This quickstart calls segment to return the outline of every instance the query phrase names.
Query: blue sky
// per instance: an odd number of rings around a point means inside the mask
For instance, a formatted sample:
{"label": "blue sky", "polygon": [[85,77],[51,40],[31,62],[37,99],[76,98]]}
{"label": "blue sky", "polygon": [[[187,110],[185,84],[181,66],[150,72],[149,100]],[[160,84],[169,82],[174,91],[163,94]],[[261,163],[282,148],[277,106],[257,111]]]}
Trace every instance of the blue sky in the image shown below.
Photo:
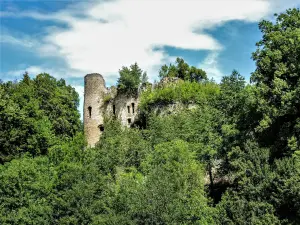
{"label": "blue sky", "polygon": [[258,28],[258,22],[263,19],[273,20],[273,14],[283,12],[288,8],[300,6],[300,0],[151,0],[78,1],[74,0],[39,1],[25,0],[0,0],[0,80],[11,80],[20,79],[25,70],[33,77],[42,72],[46,72],[58,78],[63,78],[80,93],[82,107],[83,85],[83,78],[85,74],[93,72],[101,73],[106,80],[107,85],[114,85],[118,76],[118,70],[123,66],[128,66],[136,61],[147,72],[152,81],[157,79],[158,71],[162,64],[173,62],[176,57],[183,57],[189,64],[200,67],[206,71],[209,77],[219,81],[223,75],[229,75],[234,68],[248,79],[256,67],[251,58],[251,54],[255,49],[255,43],[261,39],[261,34]]}

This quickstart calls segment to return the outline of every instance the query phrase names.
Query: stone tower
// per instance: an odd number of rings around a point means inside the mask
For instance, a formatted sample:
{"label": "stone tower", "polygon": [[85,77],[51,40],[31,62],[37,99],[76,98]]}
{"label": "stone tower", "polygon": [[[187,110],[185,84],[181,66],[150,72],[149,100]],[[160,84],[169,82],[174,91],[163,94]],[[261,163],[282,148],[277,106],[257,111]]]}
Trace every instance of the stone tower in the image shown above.
{"label": "stone tower", "polygon": [[93,148],[99,140],[102,130],[104,129],[103,124],[103,114],[100,109],[104,106],[104,100],[103,98],[107,90],[105,85],[105,81],[101,74],[96,73],[91,74],[87,74],[84,78],[84,107],[83,111],[84,127],[84,133],[89,146]]}
{"label": "stone tower", "polygon": [[134,125],[138,120],[138,116],[139,94],[135,95],[126,93],[118,93],[117,88],[113,86],[109,88],[106,87],[104,78],[99,73],[94,73],[92,74],[87,74],[84,79],[84,107],[83,111],[84,127],[84,133],[89,147],[94,147],[98,141],[105,127],[104,120],[104,116],[114,118],[120,121],[122,126],[126,127],[130,127]]}

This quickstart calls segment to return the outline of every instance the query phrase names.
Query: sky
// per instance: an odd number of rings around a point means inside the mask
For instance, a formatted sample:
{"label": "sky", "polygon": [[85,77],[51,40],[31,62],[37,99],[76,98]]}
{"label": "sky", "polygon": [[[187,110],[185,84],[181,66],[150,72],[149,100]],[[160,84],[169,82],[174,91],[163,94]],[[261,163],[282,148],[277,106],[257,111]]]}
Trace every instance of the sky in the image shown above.
{"label": "sky", "polygon": [[82,111],[83,99],[83,77],[89,73],[101,73],[105,79],[107,86],[115,85],[118,77],[118,70],[137,62],[142,69],[147,72],[151,82],[158,79],[158,71],[162,65],[175,62],[176,57],[182,57],[187,63],[205,70],[209,78],[220,81],[222,76],[230,74],[235,68],[248,80],[255,69],[255,64],[251,58],[251,54],[256,48],[255,43],[261,39],[262,35],[258,28],[258,22],[264,19],[274,21],[274,13],[280,13],[285,11],[289,8],[300,7],[300,0],[110,0],[87,0],[83,1],[75,0],[0,0],[0,79],[4,81],[20,79],[26,70],[32,78],[43,71],[57,78],[63,78],[78,91],[80,98],[80,111]]}

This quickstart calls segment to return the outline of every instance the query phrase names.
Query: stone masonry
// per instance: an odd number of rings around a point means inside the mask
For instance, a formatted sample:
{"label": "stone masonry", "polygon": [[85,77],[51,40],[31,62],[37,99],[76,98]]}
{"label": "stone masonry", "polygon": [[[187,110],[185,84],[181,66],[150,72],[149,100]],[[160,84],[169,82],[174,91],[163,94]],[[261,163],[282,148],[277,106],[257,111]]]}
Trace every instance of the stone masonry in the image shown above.
{"label": "stone masonry", "polygon": [[129,127],[136,121],[138,116],[137,109],[139,102],[138,96],[131,96],[124,94],[117,93],[117,89],[114,87],[108,88],[106,87],[104,78],[99,73],[95,73],[91,74],[87,74],[84,79],[84,107],[83,111],[84,127],[84,131],[88,145],[93,148],[98,141],[101,135],[105,128],[104,119],[105,116],[114,116],[119,119],[122,125]]}

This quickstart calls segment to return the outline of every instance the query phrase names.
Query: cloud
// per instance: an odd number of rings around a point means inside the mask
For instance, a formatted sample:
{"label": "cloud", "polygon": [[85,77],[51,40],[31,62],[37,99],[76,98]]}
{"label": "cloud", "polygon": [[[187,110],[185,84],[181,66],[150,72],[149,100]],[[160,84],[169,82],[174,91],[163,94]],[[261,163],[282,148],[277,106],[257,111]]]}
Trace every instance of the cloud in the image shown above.
{"label": "cloud", "polygon": [[17,79],[21,78],[23,74],[27,71],[29,75],[34,76],[35,76],[41,73],[47,73],[54,77],[59,79],[59,78],[78,77],[82,77],[83,72],[66,68],[49,68],[45,66],[30,66],[28,67],[24,67],[24,69],[8,71],[9,72],[2,72],[2,76],[8,77],[12,77]]}
{"label": "cloud", "polygon": [[25,69],[12,70],[10,71],[2,72],[0,73],[2,81],[8,81],[13,79],[16,80],[20,80],[25,72],[26,71],[31,75],[35,76],[36,75],[43,72],[43,69],[40,67],[35,66],[31,66],[29,67],[25,67]]}
{"label": "cloud", "polygon": [[14,37],[10,35],[1,35],[0,44],[3,43],[7,43],[15,45],[19,45],[27,48],[30,48],[34,46],[34,42],[27,39],[21,39],[23,40]]}
{"label": "cloud", "polygon": [[200,63],[198,67],[206,71],[208,78],[213,78],[216,82],[220,82],[222,77],[225,75],[221,72],[220,66],[218,63],[219,52],[210,52],[207,57]]}
{"label": "cloud", "polygon": [[[54,57],[65,62],[67,66],[59,67],[52,67],[45,65],[33,65],[20,70],[10,71],[1,75],[2,79],[20,78],[26,70],[32,75],[46,72],[57,78],[83,77],[86,73],[99,72],[104,76],[108,85],[115,84],[119,69],[123,66],[128,66],[136,61],[142,68],[147,71],[151,81],[157,78],[158,70],[162,64],[174,62],[174,57],[170,56],[164,47],[168,46],[186,50],[209,50],[210,54],[198,65],[205,70],[209,77],[219,81],[223,75],[222,70],[218,62],[219,53],[224,48],[213,36],[206,34],[205,30],[219,26],[231,20],[238,20],[250,22],[256,22],[263,18],[267,18],[275,12],[281,11],[300,4],[300,0],[171,0],[157,1],[143,0],[119,0],[109,1],[101,0],[75,3],[63,10],[48,13],[36,11],[18,11],[17,9],[0,13],[0,17],[30,18],[41,21],[53,21],[57,24],[45,28],[46,35],[40,38],[17,34],[12,35],[7,32],[1,34],[0,43],[7,43],[24,47],[29,49],[34,47],[36,53],[43,57]],[[73,85],[80,96],[80,108],[83,104],[83,85]]]}
{"label": "cloud", "polygon": [[[31,36],[27,34],[22,33],[15,30],[13,30],[13,31],[3,26],[2,25],[0,21],[0,45],[7,44],[20,47],[27,48],[27,50],[32,49],[32,47],[34,47],[40,45],[40,41],[37,40]],[[1,18],[0,16],[0,20],[1,22]]]}
{"label": "cloud", "polygon": [[[123,66],[128,66],[137,61],[141,68],[147,71],[151,80],[156,79],[158,69],[162,64],[170,62],[173,58],[164,50],[165,46],[188,50],[209,50],[213,52],[203,63],[207,72],[217,79],[221,73],[216,61],[218,52],[223,48],[214,37],[205,33],[206,29],[218,26],[228,21],[237,20],[255,22],[274,13],[273,9],[280,9],[294,5],[298,1],[260,0],[204,0],[200,1],[194,0],[153,1],[143,0],[126,0],[102,1],[84,4],[80,2],[58,12],[46,13],[41,13],[37,11],[9,12],[2,12],[2,17],[14,16],[19,17],[28,17],[38,20],[49,20],[57,22],[57,26],[48,28],[46,37],[41,40],[41,44],[38,48],[41,55],[59,57],[64,60],[70,70],[82,76],[87,73],[96,72],[103,74],[108,83],[113,83],[117,76],[118,70]],[[67,25],[62,27],[58,24],[63,23]],[[14,43],[18,40],[9,40]]]}
{"label": "cloud", "polygon": [[[158,66],[170,61],[169,56],[161,47],[168,46],[188,50],[220,50],[222,47],[214,38],[200,31],[208,26],[212,26],[233,19],[249,20],[250,21],[260,19],[260,15],[266,14],[268,9],[269,3],[265,1],[243,1],[243,4],[238,1],[188,1],[172,1],[171,6],[169,1],[123,1],[101,2],[86,10],[86,19],[79,19],[75,17],[71,20],[65,21],[69,23],[70,29],[62,30],[50,33],[46,40],[49,45],[57,47],[56,53],[62,54],[71,68],[88,72],[100,72],[107,78],[112,76],[117,73],[120,68],[125,65],[127,66],[137,61],[141,67],[149,73],[150,78],[155,78],[158,72],[153,70]],[[216,2],[219,6],[216,10]]]}

